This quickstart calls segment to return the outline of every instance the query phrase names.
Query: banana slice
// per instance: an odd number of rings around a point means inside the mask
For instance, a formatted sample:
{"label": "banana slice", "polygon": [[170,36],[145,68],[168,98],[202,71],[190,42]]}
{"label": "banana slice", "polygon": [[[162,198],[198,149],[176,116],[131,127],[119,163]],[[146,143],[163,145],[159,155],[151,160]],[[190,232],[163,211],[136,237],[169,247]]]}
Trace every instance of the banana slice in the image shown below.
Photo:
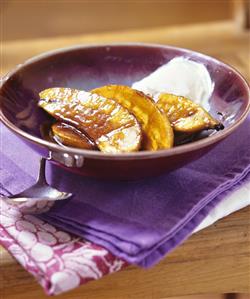
{"label": "banana slice", "polygon": [[133,89],[127,86],[119,85],[108,85],[92,90],[91,92],[114,100],[127,109],[131,114],[132,112],[141,125],[143,133],[142,148],[144,150],[152,150],[167,149],[173,147],[173,141],[174,137],[172,128],[167,118],[160,112],[155,103],[152,99],[141,92]]}
{"label": "banana slice", "polygon": [[135,117],[125,108],[117,103],[116,101],[83,91],[67,88],[51,88],[40,92],[40,102],[37,104],[57,119],[73,126],[77,129],[85,134],[92,139],[100,150],[107,153],[116,153],[137,151],[140,149],[142,132],[140,125]]}
{"label": "banana slice", "polygon": [[157,104],[158,108],[167,116],[173,128],[177,132],[190,133],[194,133],[206,129],[211,129],[220,130],[224,128],[222,124],[211,116],[208,112],[198,105],[190,100],[184,97],[171,94],[164,93],[159,96]]}
{"label": "banana slice", "polygon": [[96,149],[96,146],[94,142],[83,133],[74,127],[70,125],[65,123],[57,122],[51,126],[51,130],[53,135],[53,138],[57,143],[62,144],[66,146],[70,146],[83,149],[94,150]]}

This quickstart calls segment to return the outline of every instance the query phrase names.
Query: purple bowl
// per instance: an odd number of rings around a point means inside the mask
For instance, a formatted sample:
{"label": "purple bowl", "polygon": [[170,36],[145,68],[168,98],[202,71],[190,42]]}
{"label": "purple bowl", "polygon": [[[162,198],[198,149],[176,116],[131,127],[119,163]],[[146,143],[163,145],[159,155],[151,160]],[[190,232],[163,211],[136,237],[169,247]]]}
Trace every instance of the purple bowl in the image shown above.
{"label": "purple bowl", "polygon": [[[160,45],[146,44],[120,44],[116,45],[105,45],[79,46],[52,51],[35,57],[20,65],[3,78],[3,82],[0,88],[0,117],[2,122],[32,148],[43,156],[48,158],[71,171],[84,175],[105,178],[134,179],[161,174],[182,166],[205,154],[217,144],[232,133],[245,119],[250,109],[249,87],[243,77],[233,68],[213,58],[198,53],[183,49]],[[101,152],[70,148],[65,149],[56,144],[44,140],[41,136],[41,125],[51,118],[41,109],[37,105],[39,91],[51,87],[67,87],[79,89],[90,90],[96,87],[108,84],[117,84],[130,85],[134,82],[144,77],[176,56],[183,56],[204,64],[207,68],[215,85],[214,91],[211,100],[211,112],[215,117],[216,111],[222,112],[225,118],[224,125],[226,129],[206,138],[187,144],[178,146],[168,150],[162,150],[154,152],[146,151],[123,154],[105,154]]]}

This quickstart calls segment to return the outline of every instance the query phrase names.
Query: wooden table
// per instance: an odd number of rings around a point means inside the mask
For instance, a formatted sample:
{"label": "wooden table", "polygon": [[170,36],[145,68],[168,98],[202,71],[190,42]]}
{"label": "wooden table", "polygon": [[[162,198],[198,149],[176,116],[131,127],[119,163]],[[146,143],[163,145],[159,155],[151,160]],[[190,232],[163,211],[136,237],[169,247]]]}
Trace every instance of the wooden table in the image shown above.
{"label": "wooden table", "polygon": [[[119,299],[124,298],[137,299],[142,298],[163,299],[170,296],[205,293],[250,292],[250,206],[219,221],[214,225],[194,235],[155,267],[149,270],[143,270],[132,266],[120,272],[88,284],[57,298]],[[232,22],[222,22],[181,27],[161,28],[144,30],[69,37],[53,39],[43,39],[28,41],[15,41],[2,44],[2,54],[1,73],[5,73],[16,64],[20,63],[27,58],[47,50],[81,43],[136,42],[150,42],[166,44],[189,48],[198,51],[214,56],[234,66],[250,80],[250,38],[249,33],[236,31]],[[1,249],[0,270],[0,299],[14,298],[23,299],[46,298],[41,289],[31,276],[17,264],[5,250]]]}

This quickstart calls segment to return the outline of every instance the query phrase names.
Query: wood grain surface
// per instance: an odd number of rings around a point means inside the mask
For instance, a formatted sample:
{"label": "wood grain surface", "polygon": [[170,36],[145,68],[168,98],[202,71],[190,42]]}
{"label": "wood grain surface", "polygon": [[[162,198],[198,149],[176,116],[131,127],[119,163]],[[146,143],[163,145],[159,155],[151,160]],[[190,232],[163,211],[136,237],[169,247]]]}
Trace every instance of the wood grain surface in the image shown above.
{"label": "wood grain surface", "polygon": [[233,65],[249,77],[250,72],[249,68],[250,48],[249,32],[243,32],[238,30],[235,26],[234,22],[229,21],[225,22],[221,22],[193,25],[170,27],[160,27],[155,29],[151,29],[128,31],[123,31],[98,34],[93,34],[55,38],[34,39],[25,41],[2,42],[1,47],[1,67],[3,74],[15,65],[20,63],[29,58],[40,53],[57,48],[71,46],[77,44],[93,44],[106,43],[129,42],[137,42],[158,43],[172,45],[187,48],[205,53],[223,60]]}
{"label": "wood grain surface", "polygon": [[[106,299],[138,299],[142,298],[163,299],[170,296],[191,294],[237,292],[250,292],[250,206],[219,221],[214,225],[194,235],[155,267],[149,270],[140,269],[132,266],[120,272],[88,284],[56,298],[61,299]],[[56,48],[85,43],[118,42],[150,42],[174,45],[192,49],[214,56],[232,65],[244,74],[246,78],[250,80],[250,37],[248,32],[238,32],[230,21],[210,24],[205,24],[181,27],[165,28],[122,32],[49,39],[10,42],[2,44],[1,61],[1,74],[5,73],[16,64],[23,62],[27,58],[42,52]],[[41,289],[32,277],[16,263],[13,259],[5,250],[1,248],[0,269],[0,299],[25,299],[46,298]]]}
{"label": "wood grain surface", "polygon": [[[232,18],[232,0],[126,0],[58,0],[54,1],[46,0],[0,0],[0,10],[4,40],[23,39],[47,37],[54,37],[64,35],[71,35],[102,32],[112,30],[118,30],[151,27],[176,25],[224,20]],[[242,0],[234,0],[239,2]]]}

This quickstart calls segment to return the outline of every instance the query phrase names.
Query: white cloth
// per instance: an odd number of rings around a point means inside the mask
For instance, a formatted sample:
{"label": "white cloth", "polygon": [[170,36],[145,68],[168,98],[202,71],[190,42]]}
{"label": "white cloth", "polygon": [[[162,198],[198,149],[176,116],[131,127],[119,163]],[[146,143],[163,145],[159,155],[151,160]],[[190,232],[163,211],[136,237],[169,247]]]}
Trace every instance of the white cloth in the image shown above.
{"label": "white cloth", "polygon": [[217,221],[218,220],[228,215],[249,205],[250,205],[250,182],[247,182],[242,185],[239,189],[236,189],[225,197],[209,214],[200,224],[193,232],[194,233],[203,229],[211,225]]}

